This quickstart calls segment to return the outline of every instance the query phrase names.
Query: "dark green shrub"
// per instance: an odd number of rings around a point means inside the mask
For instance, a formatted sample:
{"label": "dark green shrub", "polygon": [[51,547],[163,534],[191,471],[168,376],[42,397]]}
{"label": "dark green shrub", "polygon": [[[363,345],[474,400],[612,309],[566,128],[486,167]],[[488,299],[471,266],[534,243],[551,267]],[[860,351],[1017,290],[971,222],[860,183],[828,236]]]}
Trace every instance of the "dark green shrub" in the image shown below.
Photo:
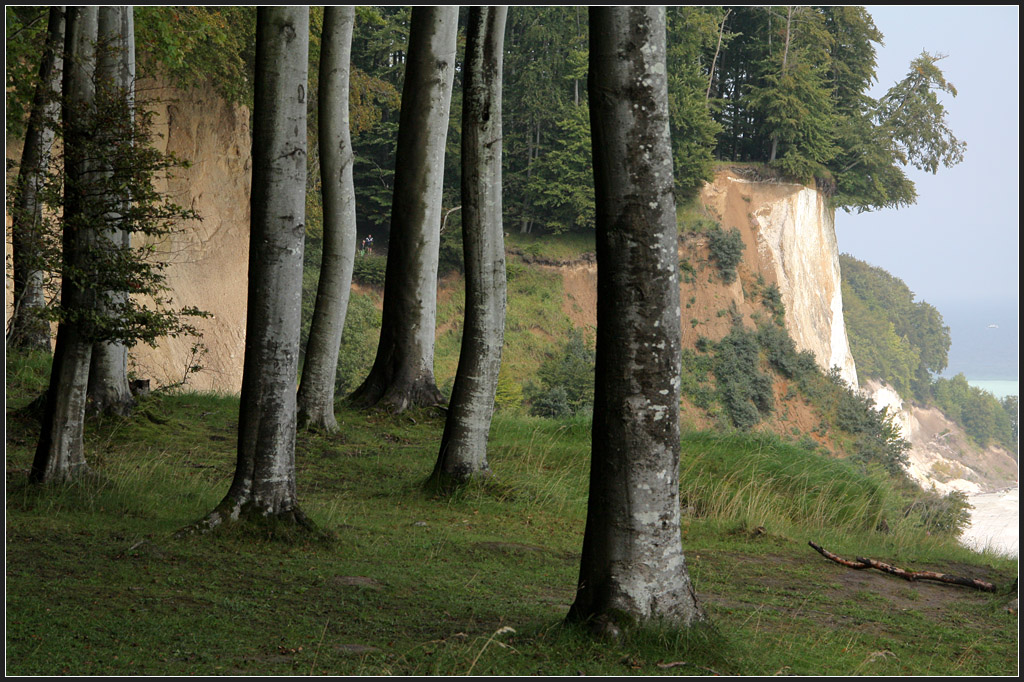
{"label": "dark green shrub", "polygon": [[525,270],[525,266],[520,263],[507,260],[506,263],[506,278],[507,282],[511,283],[523,274]]}
{"label": "dark green shrub", "polygon": [[716,345],[713,370],[720,399],[734,425],[741,430],[749,429],[760,421],[761,416],[769,414],[773,408],[774,401],[772,377],[760,371],[760,349],[756,334],[736,324],[731,332]]}
{"label": "dark green shrub", "polygon": [[679,262],[679,267],[682,281],[685,283],[694,283],[695,269],[688,259],[681,259]]}
{"label": "dark green shrub", "polygon": [[386,256],[382,255],[367,254],[362,256],[357,256],[354,262],[353,273],[353,280],[361,284],[372,286],[383,287],[385,282],[387,260]]}
{"label": "dark green shrub", "polygon": [[931,533],[959,537],[970,524],[970,511],[973,507],[969,504],[966,494],[960,491],[953,491],[943,497],[933,490],[924,492],[903,510],[906,517],[913,519],[916,525]]}
{"label": "dark green shrub", "polygon": [[[528,386],[525,391],[527,400],[531,403],[530,413],[542,416],[563,416],[551,413],[561,409],[562,402],[566,403],[564,414],[575,414],[580,411],[592,407],[593,397],[595,353],[586,343],[581,330],[571,329],[568,340],[558,353],[547,358],[538,369],[537,376],[541,383],[540,387]],[[541,414],[537,410],[545,412]]]}
{"label": "dark green shrub", "polygon": [[740,231],[736,228],[732,228],[727,232],[716,226],[708,231],[709,241],[709,255],[717,264],[723,279],[727,283],[731,283],[736,280],[737,274],[736,268],[742,259],[742,254],[744,247]]}
{"label": "dark green shrub", "polygon": [[842,379],[837,368],[833,368],[826,375],[837,390],[834,416],[835,426],[855,437],[855,458],[866,463],[876,463],[882,465],[890,474],[900,477],[906,476],[905,467],[908,461],[907,451],[911,445],[901,437],[898,426],[894,422],[893,417],[874,409],[872,400],[852,390]]}
{"label": "dark green shrub", "polygon": [[569,403],[568,394],[564,387],[558,386],[548,389],[538,388],[530,384],[525,391],[531,404],[529,414],[533,416],[539,416],[549,418],[560,418],[568,416],[573,413]]}
{"label": "dark green shrub", "polygon": [[761,348],[765,351],[766,357],[771,366],[783,376],[788,379],[800,379],[812,375],[820,375],[820,370],[812,353],[808,351],[797,351],[794,343],[784,327],[772,325],[761,325],[757,332],[757,338]]}
{"label": "dark green shrub", "polygon": [[446,228],[440,235],[438,265],[438,277],[453,272],[464,273],[464,259],[463,236],[460,221],[455,217],[460,214],[456,212],[450,215]]}
{"label": "dark green shrub", "polygon": [[682,349],[682,365],[680,389],[681,395],[686,397],[696,406],[704,409],[709,408],[714,399],[714,392],[709,379],[713,366],[713,359],[707,355],[697,353],[690,349]]}
{"label": "dark green shrub", "polygon": [[784,326],[785,316],[785,307],[782,300],[781,293],[777,285],[773,284],[765,287],[761,290],[761,301],[765,308],[772,314],[772,318],[775,324],[779,326]]}

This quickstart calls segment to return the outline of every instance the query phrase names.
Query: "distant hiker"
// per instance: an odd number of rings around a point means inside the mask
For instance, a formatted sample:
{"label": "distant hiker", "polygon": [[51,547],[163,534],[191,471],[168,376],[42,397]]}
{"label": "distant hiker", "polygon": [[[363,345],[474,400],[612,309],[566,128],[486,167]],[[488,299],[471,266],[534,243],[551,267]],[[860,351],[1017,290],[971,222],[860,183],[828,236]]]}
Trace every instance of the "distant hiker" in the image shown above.
{"label": "distant hiker", "polygon": [[372,254],[373,243],[373,239],[372,234],[368,234],[362,241],[361,246],[361,255]]}

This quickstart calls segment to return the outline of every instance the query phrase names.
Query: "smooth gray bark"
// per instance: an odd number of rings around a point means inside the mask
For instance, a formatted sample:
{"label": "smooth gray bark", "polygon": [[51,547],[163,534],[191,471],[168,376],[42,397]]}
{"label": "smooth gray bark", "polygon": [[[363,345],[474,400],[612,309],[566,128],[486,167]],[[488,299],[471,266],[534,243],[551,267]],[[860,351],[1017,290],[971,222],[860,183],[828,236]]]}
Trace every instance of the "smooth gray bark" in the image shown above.
{"label": "smooth gray bark", "polygon": [[354,402],[366,406],[381,404],[398,413],[413,405],[432,405],[444,402],[434,380],[433,367],[439,237],[445,144],[456,56],[458,7],[413,7],[396,154],[396,169],[380,342],[373,367],[364,383],[351,395]]}
{"label": "smooth gray bark", "polygon": [[432,479],[437,484],[460,483],[488,474],[487,441],[493,412],[502,352],[506,296],[506,283],[502,215],[502,61],[507,7],[471,7],[469,13],[464,78],[462,130],[462,191],[464,256],[466,285],[465,320],[458,367],[445,427]]}
{"label": "smooth gray bark", "polygon": [[246,338],[235,476],[224,501],[198,526],[205,530],[244,517],[272,517],[305,525],[307,521],[298,506],[295,482],[296,387],[298,359],[303,255],[306,166],[306,101],[308,78],[308,7],[259,7],[257,17],[250,244]]}
{"label": "smooth gray bark", "polygon": [[568,619],[612,627],[656,619],[687,627],[704,618],[688,576],[680,541],[678,483],[681,349],[677,238],[668,115],[665,55],[665,9],[658,6],[590,9],[590,45],[589,94],[595,179],[598,276],[598,319],[592,454],[588,511],[577,594]]}
{"label": "smooth gray bark", "polygon": [[323,251],[317,294],[297,399],[299,424],[332,432],[338,429],[334,409],[335,383],[339,351],[349,300],[356,245],[356,216],[353,177],[353,154],[350,137],[349,114],[349,77],[351,42],[355,15],[353,7],[327,7],[324,14],[319,73],[319,142],[323,203]]}
{"label": "smooth gray bark", "polygon": [[26,134],[11,214],[14,309],[6,337],[9,347],[51,351],[50,324],[42,315],[46,305],[44,285],[42,202],[39,197],[48,169],[51,149],[55,136],[55,126],[59,115],[65,27],[65,7],[56,6],[49,9],[47,36]]}
{"label": "smooth gray bark", "polygon": [[[127,110],[129,116],[133,116],[135,76],[135,50],[133,8],[129,6],[108,6],[99,8],[98,49],[96,73],[98,86],[108,97],[126,97],[131,105]],[[97,341],[93,347],[88,386],[89,411],[99,413],[128,414],[135,403],[131,393],[127,375],[128,347],[121,341]],[[131,200],[130,196],[111,196],[104,199],[111,209],[106,216],[106,227],[99,235],[100,248],[130,249],[130,232],[119,227],[122,212],[113,207],[126,206]],[[128,296],[124,291],[102,293],[97,303],[98,315],[112,315],[111,307],[123,303]],[[129,131],[132,127],[130,123],[117,129]]]}
{"label": "smooth gray bark", "polygon": [[63,222],[63,266],[61,287],[61,305],[70,316],[59,324],[41,432],[29,478],[34,483],[65,482],[89,471],[84,455],[83,432],[86,403],[86,392],[92,344],[74,321],[77,312],[92,309],[93,298],[75,271],[87,267],[87,252],[95,241],[93,188],[97,172],[94,161],[83,156],[82,144],[89,127],[95,98],[94,75],[98,19],[96,7],[73,7],[67,11],[62,113],[65,151],[65,196]]}

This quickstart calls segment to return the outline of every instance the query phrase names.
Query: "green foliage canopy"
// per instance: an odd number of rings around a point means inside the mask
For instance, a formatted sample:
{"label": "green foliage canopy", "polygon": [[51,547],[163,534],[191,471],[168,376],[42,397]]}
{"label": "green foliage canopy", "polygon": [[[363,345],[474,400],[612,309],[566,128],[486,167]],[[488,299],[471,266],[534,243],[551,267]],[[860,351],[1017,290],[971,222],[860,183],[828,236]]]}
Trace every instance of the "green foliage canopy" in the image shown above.
{"label": "green foliage canopy", "polygon": [[911,63],[907,77],[895,84],[877,101],[866,94],[876,79],[875,47],[884,38],[863,7],[794,7],[752,6],[729,8],[721,53],[713,57],[705,52],[705,63],[715,63],[714,72],[708,74],[712,99],[708,102],[721,128],[714,153],[720,160],[769,162],[785,174],[805,182],[814,181],[833,194],[833,203],[848,210],[868,210],[909,205],[916,201],[915,187],[903,171],[908,165],[932,172],[961,162],[966,146],[952,134],[939,95],[956,96],[956,90],[944,77],[936,63],[942,58],[925,52]]}

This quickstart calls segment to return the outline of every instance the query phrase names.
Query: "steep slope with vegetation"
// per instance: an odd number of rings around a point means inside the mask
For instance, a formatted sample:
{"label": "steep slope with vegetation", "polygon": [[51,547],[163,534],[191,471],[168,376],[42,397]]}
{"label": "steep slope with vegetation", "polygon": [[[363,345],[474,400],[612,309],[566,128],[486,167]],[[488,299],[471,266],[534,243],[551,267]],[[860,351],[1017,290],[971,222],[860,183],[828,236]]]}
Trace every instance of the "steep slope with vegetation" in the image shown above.
{"label": "steep slope with vegetation", "polygon": [[[879,414],[843,384],[843,372],[828,376],[821,370],[835,357],[853,373],[840,317],[834,315],[839,283],[833,233],[828,211],[795,212],[788,210],[806,188],[784,183],[735,183],[736,172],[726,170],[706,193],[710,205],[696,203],[680,211],[679,255],[684,342],[683,411],[691,426],[766,430],[844,458],[854,454],[865,463],[898,473],[905,446]],[[499,410],[560,418],[588,410],[592,399],[594,329],[596,324],[596,270],[590,241],[583,236],[542,237],[510,234],[508,248],[509,295],[506,340],[498,398]],[[338,375],[340,394],[359,377],[373,357],[382,268],[383,256],[362,255],[357,260],[354,306],[370,314],[349,322]],[[456,268],[442,277],[438,310],[436,375],[443,392],[450,390],[462,329],[462,284]],[[785,254],[765,246],[766,236],[781,233]],[[803,331],[797,344],[789,337],[792,329]],[[802,288],[819,294],[810,304]],[[727,232],[711,216],[724,217]],[[814,233],[818,239],[793,238]],[[305,305],[313,303],[310,290]]]}

